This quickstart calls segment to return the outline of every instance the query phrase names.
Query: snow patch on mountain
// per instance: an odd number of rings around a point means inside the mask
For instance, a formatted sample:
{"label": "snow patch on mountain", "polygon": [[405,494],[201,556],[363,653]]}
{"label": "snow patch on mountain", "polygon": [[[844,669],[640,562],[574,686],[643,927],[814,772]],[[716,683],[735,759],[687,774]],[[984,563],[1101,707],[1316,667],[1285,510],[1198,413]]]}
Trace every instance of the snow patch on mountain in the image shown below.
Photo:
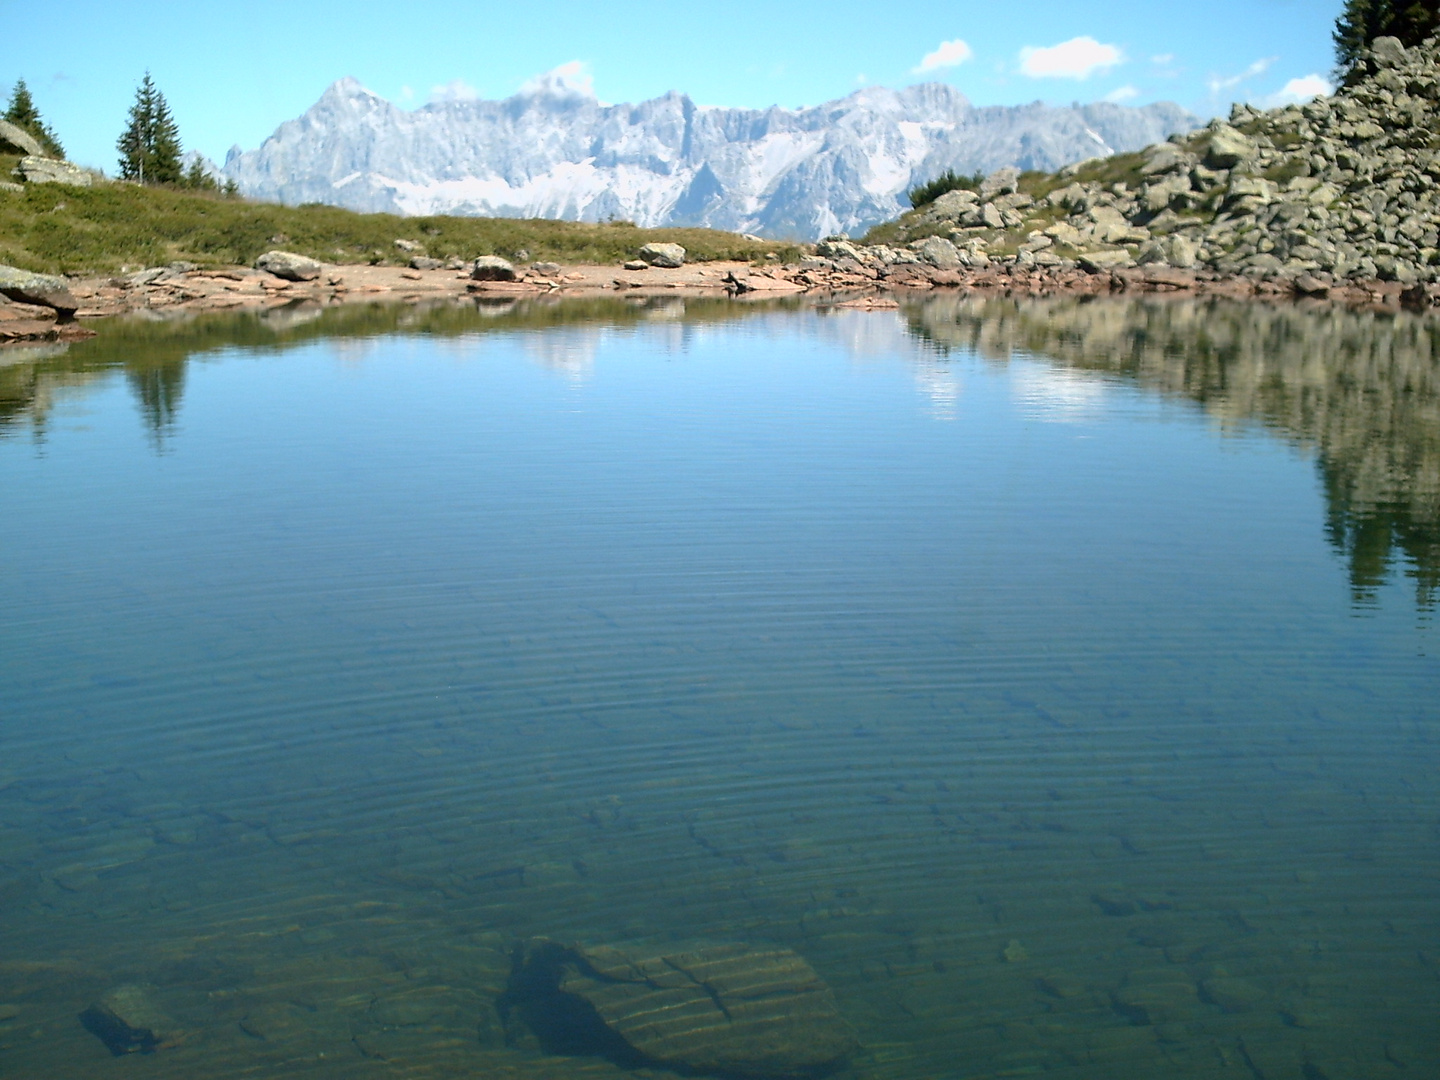
{"label": "snow patch on mountain", "polygon": [[1136,108],[1107,103],[1065,107],[1030,105],[978,109],[948,84],[928,83],[897,90],[869,86],[847,97],[807,109],[700,107],[678,92],[637,104],[601,104],[584,78],[567,70],[537,79],[510,98],[494,101],[450,96],[407,112],[350,78],[340,79],[302,116],[281,125],[257,150],[232,149],[222,170],[247,196],[289,204],[323,202],[369,212],[537,217],[593,221],[628,219],[642,225],[700,225],[780,238],[811,239],[836,231],[859,232],[904,210],[908,189],[950,168],[966,174],[1008,166],[1048,170],[1104,152],[1134,150],[1199,125],[1197,118],[1168,102]]}

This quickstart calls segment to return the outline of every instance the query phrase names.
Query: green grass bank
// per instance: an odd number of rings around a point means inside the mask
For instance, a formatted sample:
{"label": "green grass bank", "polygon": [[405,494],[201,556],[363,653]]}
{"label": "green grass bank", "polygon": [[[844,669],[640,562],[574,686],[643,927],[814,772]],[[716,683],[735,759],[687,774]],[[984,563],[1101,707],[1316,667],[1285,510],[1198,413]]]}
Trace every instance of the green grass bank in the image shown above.
{"label": "green grass bank", "polygon": [[632,258],[645,242],[662,241],[683,244],[692,260],[762,260],[772,252],[788,260],[799,256],[796,245],[746,239],[738,234],[698,228],[643,229],[626,222],[592,224],[536,219],[361,214],[317,203],[292,208],[183,191],[113,183],[88,188],[46,184],[27,185],[19,192],[0,191],[0,262],[43,273],[101,274],[186,260],[202,265],[249,265],[264,252],[278,247],[334,264],[403,263],[410,255],[395,248],[395,239],[414,240],[430,257],[471,259],[488,253],[514,260],[551,260],[564,263],[610,263]]}

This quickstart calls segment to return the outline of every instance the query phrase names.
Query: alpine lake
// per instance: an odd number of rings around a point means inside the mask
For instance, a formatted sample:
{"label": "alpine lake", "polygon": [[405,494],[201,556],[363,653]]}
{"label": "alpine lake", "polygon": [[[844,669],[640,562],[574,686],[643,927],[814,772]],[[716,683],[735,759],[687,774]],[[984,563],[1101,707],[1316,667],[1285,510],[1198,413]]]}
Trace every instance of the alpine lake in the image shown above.
{"label": "alpine lake", "polygon": [[[361,305],[176,321],[112,320],[87,342],[0,351],[0,1076],[6,1080],[304,1078],[668,1079],[679,1074],[872,1078],[1433,1080],[1440,1061],[1440,317],[1196,299],[1020,300],[936,295],[873,311],[672,297],[416,307]],[[516,976],[539,940],[593,956],[774,955],[805,970],[850,1041],[834,1062],[715,1066],[532,1025]],[[802,1049],[822,1037],[782,1014],[785,1038]]]}

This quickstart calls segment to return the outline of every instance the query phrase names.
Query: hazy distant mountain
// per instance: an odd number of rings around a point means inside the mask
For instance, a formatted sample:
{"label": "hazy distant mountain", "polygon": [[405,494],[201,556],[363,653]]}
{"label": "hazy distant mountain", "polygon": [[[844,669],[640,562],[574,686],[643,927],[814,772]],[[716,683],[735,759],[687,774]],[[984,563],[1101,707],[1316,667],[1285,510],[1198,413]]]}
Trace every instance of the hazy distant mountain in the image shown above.
{"label": "hazy distant mountain", "polygon": [[1076,160],[1143,147],[1200,122],[1170,102],[1134,108],[1105,103],[1068,107],[1032,105],[976,108],[950,86],[931,82],[897,91],[875,86],[814,108],[753,110],[698,106],[678,92],[635,105],[606,105],[560,77],[547,77],[509,99],[438,101],[413,111],[401,109],[348,78],[335,82],[302,117],[285,123],[256,151],[231,150],[223,170],[246,195],[292,204],[322,202],[364,211],[539,217],[594,221],[620,217],[645,225],[699,225],[804,240],[839,231],[852,232],[893,217],[907,206],[906,191],[950,167],[967,173],[1009,165],[1050,170]]}

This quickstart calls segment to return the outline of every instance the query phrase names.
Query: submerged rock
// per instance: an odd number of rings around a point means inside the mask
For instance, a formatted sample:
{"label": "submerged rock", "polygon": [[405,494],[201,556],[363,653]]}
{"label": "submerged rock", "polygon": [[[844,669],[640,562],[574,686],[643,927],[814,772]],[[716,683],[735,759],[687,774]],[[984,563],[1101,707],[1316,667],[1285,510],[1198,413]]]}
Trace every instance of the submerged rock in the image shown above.
{"label": "submerged rock", "polygon": [[176,1025],[155,1003],[150,988],[134,984],[115,987],[79,1015],[80,1022],[116,1056],[134,1053],[151,1053],[171,1042],[176,1034]]}
{"label": "submerged rock", "polygon": [[537,940],[518,951],[509,986],[499,1005],[509,1027],[512,1016],[521,1019],[549,1053],[601,1056],[626,1067],[659,1066],[695,1073],[774,1080],[820,1076],[839,1066],[857,1044],[828,987],[801,956],[788,949],[728,944],[633,945],[590,947]]}

